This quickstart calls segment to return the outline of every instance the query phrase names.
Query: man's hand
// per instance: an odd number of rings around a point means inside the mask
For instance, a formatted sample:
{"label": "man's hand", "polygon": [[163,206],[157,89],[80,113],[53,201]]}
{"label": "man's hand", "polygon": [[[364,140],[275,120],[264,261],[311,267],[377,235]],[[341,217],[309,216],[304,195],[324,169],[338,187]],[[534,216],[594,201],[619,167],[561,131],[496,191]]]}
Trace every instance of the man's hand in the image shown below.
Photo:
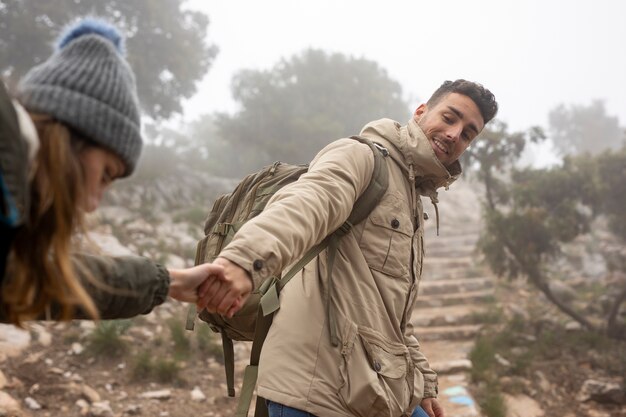
{"label": "man's hand", "polygon": [[429,416],[430,417],[445,417],[444,410],[438,402],[436,398],[424,398],[420,405]]}
{"label": "man's hand", "polygon": [[217,313],[230,318],[242,307],[253,289],[252,279],[246,271],[238,265],[224,258],[219,257],[214,261],[214,265],[218,265],[223,267],[224,273],[220,279],[209,280],[203,283],[198,292],[199,298],[197,302],[197,306],[199,310],[206,308],[210,313]]}
{"label": "man's hand", "polygon": [[215,264],[203,264],[197,266],[185,269],[169,269],[170,279],[170,285],[168,295],[180,301],[187,302],[198,302],[199,287],[203,283],[223,279],[224,271],[223,267]]}

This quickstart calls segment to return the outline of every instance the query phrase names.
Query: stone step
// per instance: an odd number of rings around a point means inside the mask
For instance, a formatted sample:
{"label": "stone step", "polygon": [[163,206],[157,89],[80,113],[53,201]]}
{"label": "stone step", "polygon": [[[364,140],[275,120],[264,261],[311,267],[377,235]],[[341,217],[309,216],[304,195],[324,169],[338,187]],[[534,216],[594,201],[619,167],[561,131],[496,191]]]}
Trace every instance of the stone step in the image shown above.
{"label": "stone step", "polygon": [[485,270],[481,265],[466,266],[458,267],[460,266],[451,267],[442,265],[424,264],[422,272],[422,281],[436,281],[440,280],[463,279],[479,278],[485,275]]}
{"label": "stone step", "polygon": [[413,312],[411,321],[414,326],[426,327],[431,326],[449,326],[469,324],[479,324],[483,323],[483,319],[480,314],[485,310],[483,306],[475,305],[454,305],[450,306],[428,309],[421,309]]}
{"label": "stone step", "polygon": [[428,222],[424,230],[425,240],[432,243],[439,242],[443,243],[444,242],[448,243],[455,242],[466,242],[470,243],[476,241],[482,232],[482,228],[479,226],[468,226],[461,228],[455,228],[455,226],[445,227],[440,227],[439,234],[438,236],[434,222],[431,226]]}
{"label": "stone step", "polygon": [[492,278],[478,277],[480,278],[448,279],[442,279],[434,281],[425,281],[420,284],[420,294],[423,296],[439,294],[450,294],[462,292],[469,292],[483,290],[492,288],[494,284]]}
{"label": "stone step", "polygon": [[457,294],[432,295],[418,298],[416,305],[416,309],[435,308],[445,306],[464,304],[473,305],[483,305],[493,300],[494,289],[489,289],[487,290],[474,291]]}
{"label": "stone step", "polygon": [[476,257],[472,256],[462,256],[456,257],[444,256],[440,257],[430,256],[425,256],[424,261],[424,268],[428,267],[430,268],[434,267],[439,268],[466,268],[473,267],[476,262]]}
{"label": "stone step", "polygon": [[447,258],[466,257],[471,256],[475,253],[476,249],[475,244],[465,244],[467,245],[449,246],[425,247],[425,255],[427,259],[432,257],[437,258],[449,257]]}
{"label": "stone step", "polygon": [[[450,361],[457,361],[469,359],[469,355],[474,345],[474,340],[469,340],[457,340],[453,341],[443,340],[434,340],[420,341],[420,350],[423,352],[430,363],[444,363]],[[432,368],[437,371],[437,368]]]}
{"label": "stone step", "polygon": [[483,325],[478,324],[474,324],[470,325],[450,326],[436,326],[418,327],[414,328],[414,333],[420,343],[424,343],[425,341],[440,340],[452,341],[461,340],[466,340],[475,338]]}
{"label": "stone step", "polygon": [[452,360],[441,362],[429,362],[433,370],[435,370],[438,375],[444,375],[457,374],[471,371],[472,367],[472,362],[468,359],[460,359],[458,360]]}

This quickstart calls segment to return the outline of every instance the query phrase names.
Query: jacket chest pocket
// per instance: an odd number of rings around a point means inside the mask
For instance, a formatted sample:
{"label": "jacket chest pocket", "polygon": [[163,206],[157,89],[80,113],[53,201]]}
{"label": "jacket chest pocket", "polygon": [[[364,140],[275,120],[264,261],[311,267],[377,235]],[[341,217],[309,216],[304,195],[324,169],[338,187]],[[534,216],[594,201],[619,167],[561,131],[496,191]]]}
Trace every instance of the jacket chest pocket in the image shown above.
{"label": "jacket chest pocket", "polygon": [[409,214],[410,210],[406,202],[392,194],[386,196],[366,221],[360,241],[360,246],[366,261],[370,268],[394,277],[408,276],[411,263],[412,242],[414,233],[413,226]]}

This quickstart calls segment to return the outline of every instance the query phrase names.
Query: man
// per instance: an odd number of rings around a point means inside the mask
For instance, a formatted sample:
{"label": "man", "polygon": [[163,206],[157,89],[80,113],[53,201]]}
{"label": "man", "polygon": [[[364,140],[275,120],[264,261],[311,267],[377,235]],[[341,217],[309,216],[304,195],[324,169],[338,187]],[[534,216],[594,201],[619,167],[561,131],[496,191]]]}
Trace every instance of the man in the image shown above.
{"label": "man", "polygon": [[[423,258],[423,211],[419,195],[427,195],[436,202],[436,189],[451,184],[462,173],[458,159],[498,110],[494,95],[479,84],[463,80],[445,81],[426,103],[419,106],[406,127],[387,119],[370,122],[360,134],[388,150],[389,186],[381,201],[366,220],[354,226],[351,233],[341,239],[332,272],[332,283],[327,277],[325,252],[305,267],[281,292],[280,306],[263,347],[259,368],[258,395],[268,400],[270,416],[316,416],[323,417],[424,415],[418,404],[432,417],[443,417],[444,413],[437,401],[437,380],[413,335],[410,317],[415,305]],[[348,217],[356,200],[369,184],[374,166],[374,157],[370,147],[350,139],[341,139],[328,145],[311,162],[309,171],[296,182],[278,191],[261,214],[244,225],[214,263],[224,266],[225,279],[212,281],[200,290],[201,300],[207,303],[209,311],[232,316],[251,292],[263,279],[279,273],[301,258],[306,251],[340,226]]]}

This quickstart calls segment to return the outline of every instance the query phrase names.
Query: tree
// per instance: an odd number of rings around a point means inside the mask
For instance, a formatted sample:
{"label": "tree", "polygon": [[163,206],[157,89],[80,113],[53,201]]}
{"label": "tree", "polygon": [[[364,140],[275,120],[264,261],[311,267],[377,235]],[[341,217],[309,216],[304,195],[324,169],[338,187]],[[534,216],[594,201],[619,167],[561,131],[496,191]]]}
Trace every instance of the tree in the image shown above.
{"label": "tree", "polygon": [[604,102],[597,99],[587,106],[581,105],[572,105],[568,107],[562,104],[553,109],[549,114],[550,135],[557,149],[564,155],[586,152],[597,154],[607,149],[618,149],[624,142],[625,136],[622,128],[620,128],[618,118],[607,115]]}
{"label": "tree", "polygon": [[241,110],[234,115],[220,114],[216,121],[220,135],[227,143],[243,148],[257,157],[260,165],[280,160],[296,163],[308,162],[323,146],[335,139],[358,133],[366,122],[387,116],[402,121],[407,120],[410,114],[408,105],[402,98],[402,90],[399,83],[389,78],[385,70],[376,63],[368,60],[349,57],[338,53],[330,54],[319,50],[309,49],[287,60],[283,60],[269,71],[245,70],[237,74],[233,82],[232,89],[235,100],[240,103]]}
{"label": "tree", "polygon": [[[496,122],[487,128],[469,155],[469,161],[478,169],[478,177],[485,186],[485,203],[483,209],[485,228],[478,245],[490,267],[500,276],[506,276],[512,279],[524,276],[560,310],[592,331],[603,331],[611,337],[626,338],[626,334],[616,319],[621,305],[626,299],[626,282],[622,283],[603,327],[554,294],[550,282],[553,277],[550,267],[562,254],[561,249],[563,245],[588,232],[595,216],[602,214],[607,216],[610,224],[618,224],[624,220],[624,197],[626,190],[621,178],[626,174],[626,151],[621,154],[607,153],[595,158],[588,155],[575,158],[565,158],[563,165],[547,169],[516,168],[515,164],[522,153],[527,142],[545,139],[539,129],[532,129],[527,132],[509,133],[505,124]],[[617,234],[626,243],[623,225]]]}
{"label": "tree", "polygon": [[155,119],[166,118],[182,109],[181,100],[195,94],[197,82],[204,76],[217,54],[217,48],[205,41],[209,21],[207,16],[201,13],[182,9],[184,0],[135,0],[131,1],[115,0],[102,1],[96,0],[0,0],[0,71],[6,79],[10,89],[14,88],[17,82],[30,68],[46,59],[51,54],[51,43],[59,34],[64,26],[79,16],[92,15],[106,18],[117,24],[126,36],[127,56],[137,76],[138,92],[144,110]]}

